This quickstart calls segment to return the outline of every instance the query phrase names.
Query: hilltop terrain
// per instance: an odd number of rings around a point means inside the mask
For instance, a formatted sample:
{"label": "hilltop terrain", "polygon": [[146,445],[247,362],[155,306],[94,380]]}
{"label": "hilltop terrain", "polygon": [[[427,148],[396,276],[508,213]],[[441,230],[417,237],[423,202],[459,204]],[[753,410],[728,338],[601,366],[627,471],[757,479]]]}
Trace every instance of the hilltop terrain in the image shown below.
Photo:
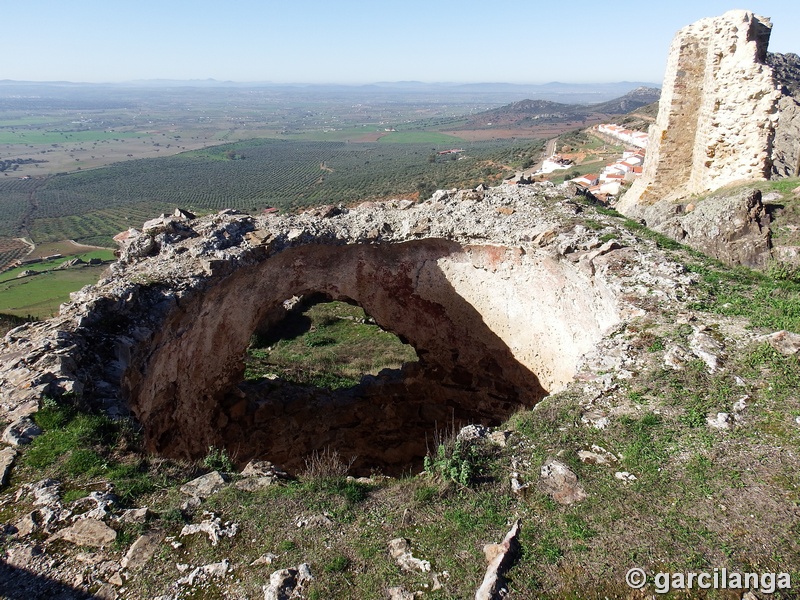
{"label": "hilltop terrain", "polygon": [[[546,182],[417,189],[414,195],[308,206],[321,199],[300,186],[294,211],[253,210],[254,215],[213,204],[201,215],[180,207],[136,224],[117,237],[119,257],[96,283],[73,294],[53,319],[10,326],[0,347],[0,520],[0,592],[12,598],[391,598],[717,598],[731,600],[798,597],[800,553],[800,254],[797,243],[800,151],[792,141],[800,113],[794,77],[800,59],[767,55],[770,22],[747,11],[733,11],[681,29],[670,51],[665,85],[648,143],[643,173],[614,210],[576,184]],[[175,179],[183,166],[237,165],[243,190],[257,177],[241,164],[281,143],[262,139],[162,160]],[[576,121],[562,105],[532,99],[491,113],[516,127],[537,115],[559,129]],[[121,184],[107,202],[120,202],[141,180],[133,169],[119,180],[98,169],[67,180],[85,195],[105,179]],[[475,148],[431,148],[423,160],[443,176],[474,173],[446,167],[476,160]],[[557,143],[598,160],[612,148],[575,128]],[[438,134],[455,121],[442,115],[385,138]],[[336,183],[340,165],[312,148],[316,181]],[[530,161],[543,147],[533,143],[484,160]],[[43,188],[27,198],[68,200],[65,188]],[[647,89],[636,95],[643,121],[652,112]],[[408,169],[417,169],[422,148],[411,148]],[[697,573],[723,578],[708,590]]]}

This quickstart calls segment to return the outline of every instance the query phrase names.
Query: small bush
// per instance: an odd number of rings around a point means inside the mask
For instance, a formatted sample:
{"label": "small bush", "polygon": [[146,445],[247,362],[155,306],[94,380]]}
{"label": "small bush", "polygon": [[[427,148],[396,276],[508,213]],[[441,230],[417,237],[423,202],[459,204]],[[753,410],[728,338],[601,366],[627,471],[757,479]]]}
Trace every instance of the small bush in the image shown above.
{"label": "small bush", "polygon": [[235,469],[232,461],[225,449],[216,448],[215,446],[209,446],[207,455],[203,460],[203,465],[208,468],[214,470],[226,472],[231,472]]}
{"label": "small bush", "polygon": [[446,480],[452,481],[466,487],[473,485],[481,473],[481,469],[484,458],[481,454],[481,448],[479,443],[465,443],[459,440],[445,440],[437,445],[435,454],[430,453],[424,457],[424,469],[427,474]]}

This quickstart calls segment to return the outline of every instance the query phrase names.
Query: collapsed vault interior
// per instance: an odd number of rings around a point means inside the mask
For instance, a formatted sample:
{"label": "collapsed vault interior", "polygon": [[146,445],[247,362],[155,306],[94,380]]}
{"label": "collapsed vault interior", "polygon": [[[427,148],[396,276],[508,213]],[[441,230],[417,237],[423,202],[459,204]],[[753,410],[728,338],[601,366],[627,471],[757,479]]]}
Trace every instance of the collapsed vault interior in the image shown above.
{"label": "collapsed vault interior", "polygon": [[[451,423],[479,422],[494,425],[519,408],[532,406],[550,390],[561,388],[573,375],[578,360],[618,318],[612,293],[597,287],[590,275],[563,261],[501,246],[465,246],[439,238],[394,244],[329,246],[311,244],[289,249],[255,265],[238,270],[169,315],[153,342],[135,352],[123,378],[123,392],[144,430],[148,450],[166,455],[196,458],[205,454],[210,446],[224,447],[240,462],[255,457],[271,460],[294,472],[302,468],[304,459],[313,452],[329,448],[355,460],[354,472],[362,473],[377,469],[394,475],[418,464],[426,451],[426,440]],[[254,332],[270,332],[286,317],[285,298],[317,296],[359,304],[381,327],[414,346],[419,360],[378,376],[366,378],[357,386],[336,392],[307,386],[283,386],[270,394],[243,384],[246,349]]]}

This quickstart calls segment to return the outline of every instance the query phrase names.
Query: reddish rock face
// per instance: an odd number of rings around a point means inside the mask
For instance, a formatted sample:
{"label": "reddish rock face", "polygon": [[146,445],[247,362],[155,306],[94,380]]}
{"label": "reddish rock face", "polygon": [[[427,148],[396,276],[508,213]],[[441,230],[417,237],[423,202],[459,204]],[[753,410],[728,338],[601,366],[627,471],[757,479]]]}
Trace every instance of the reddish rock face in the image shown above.
{"label": "reddish rock face", "polygon": [[[355,471],[377,468],[394,473],[421,460],[435,432],[465,422],[497,423],[519,407],[534,405],[551,386],[558,386],[558,368],[571,372],[584,344],[571,332],[568,353],[550,356],[538,346],[557,345],[558,334],[535,314],[512,330],[517,312],[541,312],[542,306],[524,306],[543,294],[562,292],[565,281],[553,276],[559,268],[523,260],[522,251],[498,246],[463,246],[447,240],[430,239],[394,244],[330,246],[313,244],[292,248],[220,279],[213,287],[171,313],[151,342],[134,353],[123,380],[123,390],[145,431],[149,450],[163,455],[201,457],[210,445],[225,446],[238,461],[261,456],[295,470],[312,451],[328,447],[347,457],[356,456]],[[398,372],[366,381],[354,389],[339,393],[289,386],[242,386],[245,352],[254,331],[277,323],[283,316],[282,303],[288,298],[315,294],[359,304],[384,328],[414,346],[420,359]],[[563,329],[558,309],[553,307],[554,322]],[[535,371],[538,365],[545,374],[543,383]],[[575,318],[575,330],[582,330],[581,318]],[[512,303],[506,314],[497,308]]]}
{"label": "reddish rock face", "polygon": [[[672,298],[690,279],[664,259],[612,239],[604,243],[595,229],[584,225],[570,188],[543,185],[497,187],[474,194],[441,192],[419,205],[390,201],[368,207],[273,217],[253,217],[226,210],[197,219],[180,212],[148,223],[147,231],[134,232],[105,279],[76,293],[57,318],[10,331],[0,349],[0,414],[15,432],[37,408],[42,396],[68,395],[118,418],[132,415],[141,426],[150,452],[194,459],[206,456],[209,446],[225,447],[234,459],[265,458],[297,472],[308,455],[327,448],[355,461],[356,474],[378,468],[389,474],[416,467],[436,433],[467,422],[497,423],[519,407],[534,405],[545,393],[567,389],[578,371],[596,368],[603,371],[626,355],[598,356],[598,343],[625,318],[642,315],[656,289],[660,298]],[[358,303],[383,327],[414,346],[419,360],[396,371],[365,378],[356,388],[335,393],[281,382],[243,383],[245,353],[252,333],[270,329],[285,317],[284,301],[297,295]],[[602,215],[596,215],[623,242],[634,243],[633,237]],[[583,373],[582,382],[596,376]]]}

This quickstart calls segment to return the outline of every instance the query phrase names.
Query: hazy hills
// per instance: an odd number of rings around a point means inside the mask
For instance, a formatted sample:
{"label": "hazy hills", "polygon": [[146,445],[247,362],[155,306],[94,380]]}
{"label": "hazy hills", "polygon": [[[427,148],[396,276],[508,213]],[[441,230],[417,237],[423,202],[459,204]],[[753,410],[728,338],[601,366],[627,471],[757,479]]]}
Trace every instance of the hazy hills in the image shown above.
{"label": "hazy hills", "polygon": [[640,86],[617,98],[594,104],[562,103],[538,99],[527,99],[515,102],[477,114],[469,120],[467,127],[486,127],[503,128],[539,124],[543,122],[554,122],[566,120],[582,120],[601,115],[618,115],[625,114],[658,101],[661,89],[649,87]]}
{"label": "hazy hills", "polygon": [[0,99],[6,100],[5,105],[14,104],[21,108],[32,99],[59,99],[63,101],[94,100],[101,98],[112,98],[118,101],[129,101],[148,91],[173,92],[198,90],[213,95],[235,95],[247,90],[276,95],[347,96],[405,99],[409,97],[461,101],[473,101],[500,104],[530,99],[561,103],[584,105],[603,103],[622,97],[639,88],[651,88],[657,84],[643,82],[575,83],[518,84],[497,82],[475,83],[427,83],[415,81],[382,82],[360,85],[326,84],[283,84],[268,82],[239,82],[208,80],[145,80],[115,83],[38,82],[7,80],[0,80]]}

